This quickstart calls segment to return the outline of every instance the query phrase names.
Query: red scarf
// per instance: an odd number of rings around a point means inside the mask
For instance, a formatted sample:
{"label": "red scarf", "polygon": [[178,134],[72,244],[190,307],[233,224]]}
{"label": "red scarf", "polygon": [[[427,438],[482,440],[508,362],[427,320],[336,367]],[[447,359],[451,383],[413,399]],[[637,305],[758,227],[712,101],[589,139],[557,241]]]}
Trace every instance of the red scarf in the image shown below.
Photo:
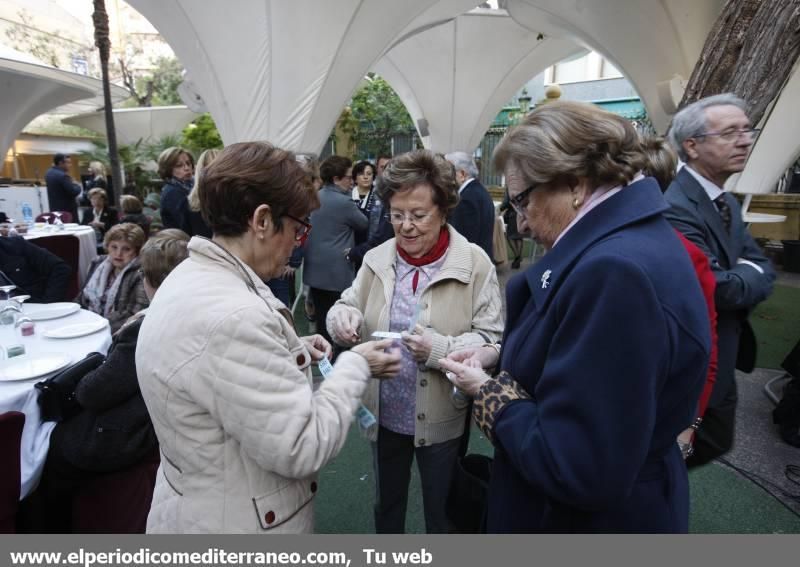
{"label": "red scarf", "polygon": [[[397,245],[397,252],[407,263],[413,266],[418,267],[430,264],[440,259],[448,249],[450,240],[449,233],[446,226],[442,226],[438,239],[435,245],[426,254],[419,258],[414,258]],[[416,270],[412,280],[412,292],[416,293],[419,277],[419,270]]]}

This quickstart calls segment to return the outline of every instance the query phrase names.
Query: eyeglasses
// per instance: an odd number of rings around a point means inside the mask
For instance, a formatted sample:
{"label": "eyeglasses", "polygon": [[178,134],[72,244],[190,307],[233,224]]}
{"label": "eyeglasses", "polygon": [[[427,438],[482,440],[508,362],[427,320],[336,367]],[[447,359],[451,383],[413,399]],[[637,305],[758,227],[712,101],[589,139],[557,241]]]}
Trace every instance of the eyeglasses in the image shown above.
{"label": "eyeglasses", "polygon": [[742,135],[753,140],[758,136],[761,131],[761,128],[750,128],[748,129],[734,129],[721,132],[712,132],[702,133],[692,137],[694,138],[717,137],[726,142],[732,142],[738,140]]}
{"label": "eyeglasses", "polygon": [[542,184],[533,184],[517,195],[513,197],[509,197],[509,202],[517,214],[524,215],[524,211],[528,204],[529,196],[533,191],[542,186]]}
{"label": "eyeglasses", "polygon": [[413,225],[421,225],[427,223],[432,218],[434,214],[433,212],[423,213],[413,213],[409,214],[397,212],[389,212],[386,217],[392,225],[401,226],[406,221]]}
{"label": "eyeglasses", "polygon": [[300,224],[295,229],[295,240],[302,246],[304,245],[307,239],[312,228],[312,225],[306,220],[304,221],[286,213],[285,216],[295,221]]}

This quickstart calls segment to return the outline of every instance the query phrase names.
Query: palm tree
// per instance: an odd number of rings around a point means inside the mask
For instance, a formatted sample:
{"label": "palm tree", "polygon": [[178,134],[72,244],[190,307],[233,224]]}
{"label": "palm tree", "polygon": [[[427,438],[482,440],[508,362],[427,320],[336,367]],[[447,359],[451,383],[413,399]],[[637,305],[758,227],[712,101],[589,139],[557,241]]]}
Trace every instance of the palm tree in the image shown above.
{"label": "palm tree", "polygon": [[[113,188],[121,193],[124,181],[118,152],[110,89],[109,69],[110,42],[108,16],[104,0],[94,0],[94,11],[92,15],[95,33],[95,44],[99,51],[101,67],[104,98],[104,107],[106,127],[106,131],[113,184]],[[112,190],[109,195],[109,202],[115,202]]]}

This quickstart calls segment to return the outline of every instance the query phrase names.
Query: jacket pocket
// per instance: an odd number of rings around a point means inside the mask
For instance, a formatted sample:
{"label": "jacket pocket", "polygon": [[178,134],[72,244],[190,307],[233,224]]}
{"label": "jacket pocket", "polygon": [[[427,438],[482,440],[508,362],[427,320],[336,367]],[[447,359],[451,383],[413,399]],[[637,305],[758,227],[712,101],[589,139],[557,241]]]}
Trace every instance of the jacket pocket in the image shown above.
{"label": "jacket pocket", "polygon": [[293,480],[271,492],[252,498],[257,518],[262,529],[269,530],[281,525],[290,520],[314,498],[318,486],[316,480]]}

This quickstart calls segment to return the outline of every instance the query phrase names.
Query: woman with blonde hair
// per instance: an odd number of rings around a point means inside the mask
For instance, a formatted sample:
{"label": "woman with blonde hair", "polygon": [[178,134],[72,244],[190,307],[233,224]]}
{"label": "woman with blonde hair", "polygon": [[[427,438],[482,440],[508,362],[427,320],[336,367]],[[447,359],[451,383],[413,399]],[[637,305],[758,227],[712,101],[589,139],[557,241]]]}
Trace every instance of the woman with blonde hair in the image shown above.
{"label": "woman with blonde hair", "polygon": [[100,161],[91,161],[89,165],[89,172],[92,177],[88,184],[87,189],[97,188],[108,189],[108,185],[105,167]]}
{"label": "woman with blonde hair", "polygon": [[210,165],[220,152],[222,150],[216,149],[207,149],[200,154],[195,167],[194,185],[188,197],[183,215],[183,231],[192,236],[202,236],[208,238],[212,238],[212,232],[209,226],[203,218],[200,209],[200,203],[197,190],[204,169]]}
{"label": "woman with blonde hair", "polygon": [[138,255],[146,240],[144,232],[139,226],[131,223],[124,223],[113,226],[105,235],[104,244],[107,254],[100,256],[92,261],[86,283],[76,300],[82,307],[109,319],[112,334],[116,332],[128,318],[146,307],[150,303],[144,290]]}

